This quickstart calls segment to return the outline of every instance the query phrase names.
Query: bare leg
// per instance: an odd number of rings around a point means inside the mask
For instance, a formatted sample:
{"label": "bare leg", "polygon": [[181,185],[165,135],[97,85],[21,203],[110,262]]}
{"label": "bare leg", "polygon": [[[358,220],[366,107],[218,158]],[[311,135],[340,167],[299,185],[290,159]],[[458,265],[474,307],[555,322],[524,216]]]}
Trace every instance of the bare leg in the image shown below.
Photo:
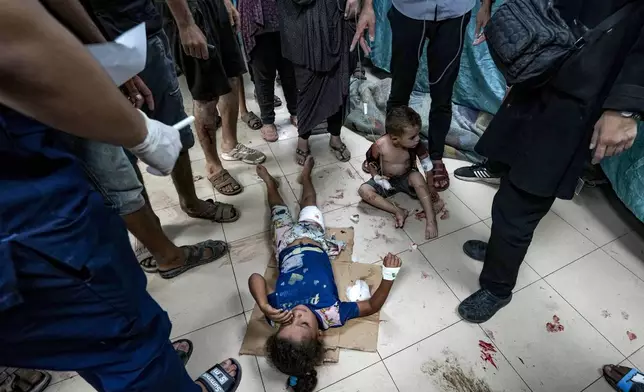
{"label": "bare leg", "polygon": [[243,79],[243,75],[238,78],[238,104],[239,116],[243,117],[248,114],[248,110],[246,102],[245,93],[245,88]]}
{"label": "bare leg", "polygon": [[239,112],[239,85],[241,85],[239,77],[229,79],[232,88],[231,92],[219,98],[219,109],[222,119],[222,145],[221,143],[222,152],[229,152],[235,148],[238,144],[237,133],[237,124]]}
{"label": "bare leg", "polygon": [[194,185],[193,176],[189,154],[187,151],[180,153],[179,157],[171,174],[172,179],[179,196],[181,208],[185,211],[187,209],[195,209],[199,207],[199,204],[203,202],[197,197]]}
{"label": "bare leg", "polygon": [[261,165],[257,165],[256,171],[258,175],[265,183],[267,187],[267,201],[270,207],[278,205],[285,205],[285,204],[279,192],[277,180],[273,178],[264,166],[260,164]]}
{"label": "bare leg", "polygon": [[396,221],[395,228],[402,228],[408,215],[408,211],[399,207],[398,207],[386,199],[379,195],[373,187],[367,184],[362,184],[359,189],[358,192],[363,201],[379,209],[390,213],[394,215]]}
{"label": "bare leg", "polygon": [[309,206],[316,206],[316,194],[314,186],[312,182],[311,173],[315,163],[313,157],[309,155],[306,159],[304,165],[302,172],[298,178],[298,182],[302,185],[302,191],[300,203],[300,208],[304,209],[302,208]]}
{"label": "bare leg", "polygon": [[163,231],[158,219],[148,204],[145,204],[140,210],[122,217],[126,224],[128,230],[147,248],[154,258],[161,269],[166,270],[181,266],[185,263],[185,256],[183,251],[178,247],[173,244]]}
{"label": "bare leg", "polygon": [[427,240],[438,237],[438,228],[429,187],[422,175],[418,172],[412,172],[409,176],[409,185],[414,188],[425,213],[426,217],[426,226],[425,239]]}

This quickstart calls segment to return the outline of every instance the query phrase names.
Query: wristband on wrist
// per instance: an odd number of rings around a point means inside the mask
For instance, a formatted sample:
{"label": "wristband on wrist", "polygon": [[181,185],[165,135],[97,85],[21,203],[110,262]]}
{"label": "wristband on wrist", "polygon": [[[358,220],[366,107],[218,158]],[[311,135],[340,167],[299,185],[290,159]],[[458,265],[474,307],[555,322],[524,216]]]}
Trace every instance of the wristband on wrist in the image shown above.
{"label": "wristband on wrist", "polygon": [[400,270],[400,267],[392,268],[383,266],[382,268],[382,272],[383,280],[385,280],[392,281],[396,279],[397,275]]}

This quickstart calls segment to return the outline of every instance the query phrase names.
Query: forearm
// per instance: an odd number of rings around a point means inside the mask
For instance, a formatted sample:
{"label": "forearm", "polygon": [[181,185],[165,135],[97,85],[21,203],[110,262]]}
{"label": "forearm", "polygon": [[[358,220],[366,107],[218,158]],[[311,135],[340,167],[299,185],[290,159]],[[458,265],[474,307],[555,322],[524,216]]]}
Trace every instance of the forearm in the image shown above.
{"label": "forearm", "polygon": [[256,302],[260,307],[268,303],[267,297],[268,295],[267,293],[266,282],[264,278],[256,273],[251,275],[249,279],[249,287],[251,294]]}
{"label": "forearm", "polygon": [[167,3],[178,27],[180,29],[194,24],[195,22],[187,2],[186,0],[167,0]]}
{"label": "forearm", "polygon": [[37,0],[0,0],[0,45],[3,49],[0,58],[0,103],[59,130],[82,137],[132,148],[145,139],[147,132],[142,116],[130,106],[105,72],[76,38],[53,18]]}
{"label": "forearm", "polygon": [[379,312],[384,304],[390,293],[391,289],[393,285],[393,281],[389,280],[382,280],[381,284],[369,300],[360,302],[358,304],[359,311],[360,313],[360,317],[366,317]]}
{"label": "forearm", "polygon": [[82,5],[79,0],[42,0],[57,17],[62,22],[73,28],[79,39],[85,43],[99,43],[106,42],[105,38],[90,16]]}
{"label": "forearm", "polygon": [[373,9],[373,0],[362,0],[362,9]]}

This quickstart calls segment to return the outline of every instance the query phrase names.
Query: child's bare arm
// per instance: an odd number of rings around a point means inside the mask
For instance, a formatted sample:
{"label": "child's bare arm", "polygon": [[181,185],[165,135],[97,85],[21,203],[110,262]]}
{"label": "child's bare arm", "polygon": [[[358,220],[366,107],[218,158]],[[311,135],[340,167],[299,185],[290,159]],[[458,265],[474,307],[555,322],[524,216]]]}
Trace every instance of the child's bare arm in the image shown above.
{"label": "child's bare arm", "polygon": [[[383,276],[383,280],[377,290],[369,300],[358,302],[359,316],[362,317],[367,317],[380,311],[389,295],[394,282],[395,276],[391,280],[387,280],[385,276]],[[385,256],[384,263],[384,268],[400,268],[402,263],[399,257],[398,257],[390,253]]]}
{"label": "child's bare arm", "polygon": [[378,146],[376,142],[374,142],[367,152],[366,155],[367,169],[371,175],[373,177],[379,174],[381,169],[380,166],[380,152]]}
{"label": "child's bare arm", "polygon": [[277,323],[286,324],[292,321],[292,312],[277,310],[270,305],[268,301],[267,286],[264,277],[259,274],[255,273],[249,277],[249,288],[252,295],[262,312],[271,320]]}

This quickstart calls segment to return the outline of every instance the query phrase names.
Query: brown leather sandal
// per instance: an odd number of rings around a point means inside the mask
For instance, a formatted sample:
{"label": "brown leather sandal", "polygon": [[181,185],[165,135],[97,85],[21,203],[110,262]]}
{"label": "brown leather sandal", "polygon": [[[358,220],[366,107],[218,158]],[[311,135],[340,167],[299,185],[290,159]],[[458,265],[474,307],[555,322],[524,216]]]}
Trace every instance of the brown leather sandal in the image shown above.
{"label": "brown leather sandal", "polygon": [[[230,175],[228,171],[224,169],[219,173],[212,177],[208,178],[208,179],[216,190],[223,195],[230,196],[239,194],[243,191],[243,187]],[[232,188],[232,190],[228,189]]]}

